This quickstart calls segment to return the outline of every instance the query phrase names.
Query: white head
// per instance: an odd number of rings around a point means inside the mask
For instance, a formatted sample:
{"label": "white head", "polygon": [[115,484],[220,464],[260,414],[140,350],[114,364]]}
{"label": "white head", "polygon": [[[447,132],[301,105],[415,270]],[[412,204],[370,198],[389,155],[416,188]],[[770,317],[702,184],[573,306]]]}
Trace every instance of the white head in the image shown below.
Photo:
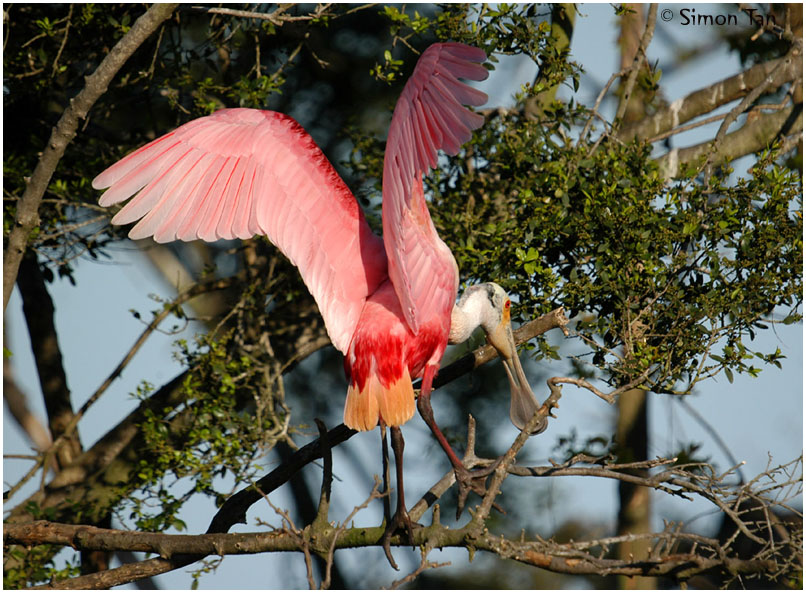
{"label": "white head", "polygon": [[[510,322],[510,313],[511,301],[503,288],[494,283],[485,283],[470,287],[464,292],[454,308],[452,314],[449,343],[459,343],[468,339],[476,327],[482,326],[488,341],[498,352],[504,364],[511,387],[510,419],[517,428],[522,429],[534,415],[539,407],[525,376],[518,357]],[[548,426],[545,420],[537,428],[533,434],[541,433]]]}

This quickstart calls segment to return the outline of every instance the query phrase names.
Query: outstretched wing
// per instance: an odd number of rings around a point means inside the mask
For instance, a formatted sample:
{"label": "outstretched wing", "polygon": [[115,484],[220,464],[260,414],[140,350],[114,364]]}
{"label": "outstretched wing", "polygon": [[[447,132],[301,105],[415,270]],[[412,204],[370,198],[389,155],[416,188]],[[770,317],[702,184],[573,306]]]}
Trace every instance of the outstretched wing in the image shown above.
{"label": "outstretched wing", "polygon": [[481,81],[488,77],[487,70],[480,64],[487,58],[484,50],[457,43],[442,43],[430,46],[421,56],[395,107],[385,153],[383,180],[383,227],[390,277],[402,306],[409,327],[416,333],[428,315],[446,306],[451,307],[455,298],[458,280],[455,262],[447,247],[438,237],[426,205],[422,185],[422,175],[437,164],[437,151],[441,149],[452,155],[457,154],[461,146],[470,139],[472,130],[482,125],[483,117],[467,109],[465,105],[483,105],[487,100],[487,95],[461,82],[459,78]]}
{"label": "outstretched wing", "polygon": [[190,122],[135,151],[93,179],[95,189],[110,188],[99,198],[103,207],[134,197],[112,219],[113,224],[128,224],[140,219],[128,235],[135,240],[152,236],[156,242],[245,238],[264,233],[296,266],[317,303],[334,346],[346,353],[365,300],[386,277],[386,260],[381,239],[372,233],[354,196],[310,136],[294,119],[276,112],[247,109],[226,109]]}

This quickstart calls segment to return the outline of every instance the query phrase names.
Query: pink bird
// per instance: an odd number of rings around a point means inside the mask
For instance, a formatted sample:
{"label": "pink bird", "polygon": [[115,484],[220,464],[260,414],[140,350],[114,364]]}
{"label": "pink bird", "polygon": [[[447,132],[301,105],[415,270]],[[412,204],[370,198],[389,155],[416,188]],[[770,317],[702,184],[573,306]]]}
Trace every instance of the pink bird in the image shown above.
{"label": "pink bird", "polygon": [[533,416],[538,407],[519,362],[510,326],[510,300],[501,287],[491,283],[470,287],[456,304],[459,279],[457,265],[447,245],[438,237],[424,197],[422,176],[437,164],[438,149],[455,156],[484,118],[464,107],[484,105],[488,96],[458,79],[486,80],[485,51],[458,43],[433,44],[422,54],[396,105],[388,135],[383,172],[383,240],[372,232],[355,198],[316,144],[295,120],[278,112],[250,109],[226,109],[192,121],[142,147],[98,175],[93,182],[94,189],[110,188],[99,199],[104,207],[132,198],[112,219],[113,224],[137,223],[128,234],[133,240],[152,236],[156,242],[230,239],[266,235],[297,268],[318,305],[332,344],[345,355],[344,365],[349,382],[343,422],[352,429],[366,432],[379,424],[390,427],[397,466],[398,508],[383,537],[390,562],[389,539],[395,529],[406,527],[411,538],[411,526],[404,501],[402,483],[402,435],[399,427],[414,415],[415,401],[412,378],[423,377],[417,407],[453,464],[460,486],[480,491],[470,483],[485,473],[467,471],[435,423],[429,402],[432,383],[448,343],[464,342],[479,325],[502,356],[511,386],[510,419],[521,429]]}

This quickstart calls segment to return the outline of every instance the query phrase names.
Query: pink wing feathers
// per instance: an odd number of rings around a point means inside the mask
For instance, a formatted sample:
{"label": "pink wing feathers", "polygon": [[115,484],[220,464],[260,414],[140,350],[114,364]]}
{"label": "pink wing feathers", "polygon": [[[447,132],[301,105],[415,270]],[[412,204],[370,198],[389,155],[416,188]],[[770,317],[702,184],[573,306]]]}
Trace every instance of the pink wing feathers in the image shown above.
{"label": "pink wing feathers", "polygon": [[386,147],[383,178],[383,229],[390,276],[410,328],[416,333],[429,315],[448,306],[448,313],[456,295],[458,276],[455,262],[446,245],[439,239],[430,217],[423,193],[422,175],[437,164],[437,151],[441,149],[452,155],[457,154],[461,146],[470,139],[472,130],[483,124],[483,117],[468,110],[464,105],[482,106],[487,100],[487,95],[461,82],[459,78],[481,81],[487,78],[488,72],[481,64],[487,57],[483,50],[458,43],[443,43],[430,46],[421,56],[395,107]]}
{"label": "pink wing feathers", "polygon": [[246,238],[264,233],[299,269],[303,279],[318,305],[332,342],[342,353],[347,351],[365,301],[387,277],[386,260],[381,239],[372,233],[352,193],[314,142],[296,121],[280,113],[248,109],[226,109],[193,121],[135,151],[93,179],[95,189],[110,188],[99,198],[102,207],[121,202],[136,194],[112,219],[113,224],[126,224],[141,219],[129,233],[134,240],[151,236],[157,241]]}

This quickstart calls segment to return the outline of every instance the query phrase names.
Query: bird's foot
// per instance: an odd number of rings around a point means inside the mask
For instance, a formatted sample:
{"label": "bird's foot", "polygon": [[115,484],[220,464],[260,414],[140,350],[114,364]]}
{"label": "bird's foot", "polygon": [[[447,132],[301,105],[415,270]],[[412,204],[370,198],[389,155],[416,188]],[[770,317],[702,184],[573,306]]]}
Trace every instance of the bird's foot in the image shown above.
{"label": "bird's foot", "polygon": [[395,570],[399,570],[390,551],[391,538],[398,533],[405,533],[408,537],[408,544],[413,546],[415,545],[413,535],[414,527],[423,527],[420,524],[413,522],[405,508],[398,507],[394,515],[388,523],[381,540],[384,551],[390,564]]}
{"label": "bird's foot", "polygon": [[[456,518],[458,520],[462,513],[468,495],[471,491],[483,497],[487,494],[487,479],[497,468],[501,462],[501,457],[488,466],[480,469],[470,470],[463,465],[454,467],[454,471],[458,487],[458,497]],[[493,503],[493,507],[500,512],[505,512],[497,503]]]}

